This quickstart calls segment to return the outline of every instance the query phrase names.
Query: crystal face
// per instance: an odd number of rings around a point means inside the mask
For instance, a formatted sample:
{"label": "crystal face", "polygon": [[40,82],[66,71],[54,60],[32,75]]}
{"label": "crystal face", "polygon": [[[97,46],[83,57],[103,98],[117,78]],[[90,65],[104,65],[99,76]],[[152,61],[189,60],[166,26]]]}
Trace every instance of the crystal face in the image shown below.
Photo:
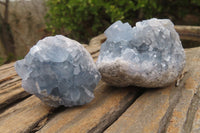
{"label": "crystal face", "polygon": [[153,18],[151,19],[142,21],[136,23],[136,26],[132,28],[128,23],[124,23],[124,24],[120,21],[118,21],[113,24],[105,31],[105,35],[107,36],[107,40],[102,44],[99,57],[98,56],[97,66],[102,76],[102,80],[113,86],[126,86],[133,85],[143,87],[161,87],[166,86],[175,81],[181,73],[184,67],[185,63],[185,54],[179,36],[175,30],[172,22],[168,19],[159,19]]}
{"label": "crystal face", "polygon": [[80,43],[77,42],[61,35],[58,35],[53,37],[47,37],[42,40],[38,41],[38,43],[30,49],[29,53],[25,57],[25,58],[16,62],[15,67],[18,74],[22,79],[22,87],[28,92],[35,95],[48,105],[56,107],[62,105],[68,107],[76,105],[82,105],[91,101],[94,97],[93,92],[101,77],[93,60],[91,56]]}

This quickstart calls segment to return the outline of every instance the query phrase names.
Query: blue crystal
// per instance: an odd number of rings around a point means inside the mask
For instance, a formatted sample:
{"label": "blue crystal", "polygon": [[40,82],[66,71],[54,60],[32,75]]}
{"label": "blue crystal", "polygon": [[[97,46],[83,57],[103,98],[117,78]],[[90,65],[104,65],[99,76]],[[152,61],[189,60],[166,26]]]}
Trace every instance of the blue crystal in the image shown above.
{"label": "blue crystal", "polygon": [[15,67],[18,74],[22,79],[22,87],[28,92],[37,96],[48,105],[56,107],[62,105],[69,107],[77,105],[82,105],[87,103],[91,101],[94,97],[93,92],[101,77],[93,60],[91,56],[80,43],[77,42],[61,35],[54,36],[47,37],[42,40],[38,41],[38,43],[30,49],[29,53],[25,57],[25,58],[16,62]]}
{"label": "blue crystal", "polygon": [[100,54],[97,61],[97,66],[102,76],[102,80],[113,86],[126,86],[133,85],[143,87],[161,87],[166,86],[170,84],[176,80],[181,73],[184,67],[185,63],[185,54],[179,36],[175,30],[172,22],[168,19],[158,19],[154,18],[152,19],[146,20],[136,23],[136,26],[132,28],[128,23],[124,23],[124,24],[120,21],[118,21],[113,24],[104,32],[107,38],[107,40],[103,43],[101,47]]}

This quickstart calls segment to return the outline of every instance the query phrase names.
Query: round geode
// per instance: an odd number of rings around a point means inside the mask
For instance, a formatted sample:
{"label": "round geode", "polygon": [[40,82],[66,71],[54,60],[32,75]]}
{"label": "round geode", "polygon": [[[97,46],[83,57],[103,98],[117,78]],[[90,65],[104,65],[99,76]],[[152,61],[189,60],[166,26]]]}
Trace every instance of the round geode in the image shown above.
{"label": "round geode", "polygon": [[105,31],[105,35],[107,36],[107,40],[102,44],[99,57],[98,56],[97,66],[102,76],[102,80],[113,86],[127,86],[131,85],[150,88],[153,87],[163,87],[168,85],[175,81],[181,73],[184,67],[185,63],[185,54],[179,36],[175,30],[172,22],[168,19],[160,19],[152,18],[154,19],[145,20],[141,22],[137,22],[135,27],[132,28],[128,23],[124,23],[124,24],[120,21],[118,21],[113,24]]}
{"label": "round geode", "polygon": [[36,45],[31,48],[29,53],[25,57],[25,58],[16,62],[15,67],[16,71],[22,79],[22,87],[28,92],[35,95],[48,105],[56,107],[62,105],[68,107],[76,105],[82,105],[91,101],[94,97],[93,92],[100,79],[100,74],[97,69],[95,64],[91,56],[80,43],[77,42],[61,35],[59,35],[52,37],[47,37],[39,41]]}

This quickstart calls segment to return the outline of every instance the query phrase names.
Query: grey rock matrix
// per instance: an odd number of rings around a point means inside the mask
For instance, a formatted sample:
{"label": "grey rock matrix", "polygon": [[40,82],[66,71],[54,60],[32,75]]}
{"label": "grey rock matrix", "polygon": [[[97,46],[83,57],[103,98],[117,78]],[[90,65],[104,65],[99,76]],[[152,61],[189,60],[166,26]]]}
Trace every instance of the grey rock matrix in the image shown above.
{"label": "grey rock matrix", "polygon": [[168,85],[174,82],[178,77],[181,73],[184,67],[185,63],[185,54],[179,36],[175,30],[172,22],[168,19],[158,19],[154,18],[152,19],[146,20],[136,23],[136,26],[132,28],[127,22],[123,24],[120,20],[111,25],[105,32],[107,39],[102,45],[98,59],[97,66],[102,76],[102,80],[106,82],[111,85],[116,86],[122,87],[131,85],[150,88],[155,87],[163,87]]}
{"label": "grey rock matrix", "polygon": [[29,53],[25,57],[25,58],[16,62],[15,67],[16,71],[22,79],[22,87],[28,92],[37,96],[48,105],[56,107],[62,105],[68,107],[76,105],[82,105],[91,101],[94,97],[93,92],[101,77],[91,56],[85,49],[81,44],[76,41],[72,40],[61,35],[58,35],[53,37],[47,37],[39,41],[36,45],[31,48]]}

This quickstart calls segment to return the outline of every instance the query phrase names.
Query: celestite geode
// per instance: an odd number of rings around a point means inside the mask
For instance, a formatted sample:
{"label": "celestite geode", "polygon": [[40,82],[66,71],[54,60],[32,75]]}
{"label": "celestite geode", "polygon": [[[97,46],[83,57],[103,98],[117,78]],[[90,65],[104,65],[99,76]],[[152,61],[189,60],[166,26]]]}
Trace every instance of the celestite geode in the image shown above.
{"label": "celestite geode", "polygon": [[25,57],[25,58],[16,62],[15,67],[16,71],[22,79],[22,87],[28,92],[35,95],[48,105],[56,107],[62,105],[68,107],[76,105],[82,105],[91,101],[94,97],[93,92],[101,77],[91,56],[80,43],[77,42],[61,35],[58,35],[53,37],[47,37],[39,41],[36,45],[31,48],[29,53]]}
{"label": "celestite geode", "polygon": [[175,81],[181,73],[184,67],[185,63],[185,55],[179,36],[175,30],[172,22],[168,19],[158,19],[154,18],[152,19],[146,20],[136,23],[136,26],[132,28],[128,23],[124,23],[124,24],[120,21],[118,21],[113,24],[105,31],[105,35],[107,36],[107,40],[102,44],[99,57],[98,56],[97,66],[102,76],[102,80],[113,86],[126,86],[133,85],[143,87],[163,87],[168,85]]}

